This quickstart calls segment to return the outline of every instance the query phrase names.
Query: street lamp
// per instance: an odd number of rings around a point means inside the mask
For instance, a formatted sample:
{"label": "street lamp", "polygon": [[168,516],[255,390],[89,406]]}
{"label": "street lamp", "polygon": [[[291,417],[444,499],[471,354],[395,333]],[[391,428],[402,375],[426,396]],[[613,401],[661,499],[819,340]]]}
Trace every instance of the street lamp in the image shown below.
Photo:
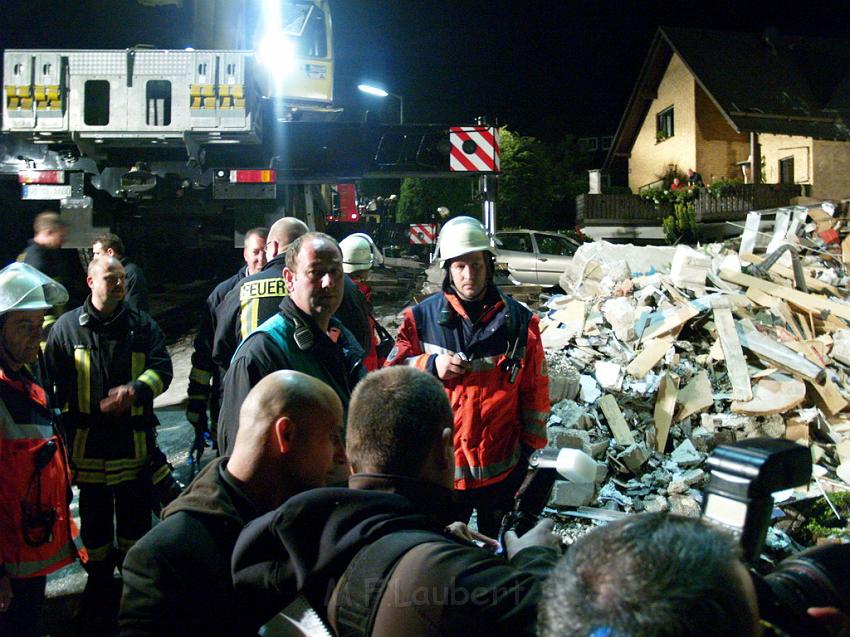
{"label": "street lamp", "polygon": [[403,96],[391,93],[381,88],[365,84],[358,85],[358,89],[362,92],[382,98],[389,96],[398,99],[400,103],[400,109],[399,114],[400,124],[404,124],[404,117]]}

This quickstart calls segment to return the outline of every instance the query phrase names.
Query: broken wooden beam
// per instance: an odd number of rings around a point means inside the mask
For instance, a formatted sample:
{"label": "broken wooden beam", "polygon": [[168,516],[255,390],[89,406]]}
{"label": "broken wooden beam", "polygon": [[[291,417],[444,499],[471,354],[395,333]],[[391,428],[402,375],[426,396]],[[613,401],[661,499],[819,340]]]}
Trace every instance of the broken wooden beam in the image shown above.
{"label": "broken wooden beam", "polygon": [[664,337],[666,338],[652,339],[646,343],[644,348],[626,368],[626,372],[632,376],[639,379],[643,378],[664,356],[675,340],[671,337]]}
{"label": "broken wooden beam", "polygon": [[678,393],[678,384],[679,380],[677,376],[668,372],[664,376],[661,381],[654,409],[654,419],[656,431],[656,450],[663,453],[666,446],[667,440],[672,422]]}
{"label": "broken wooden beam", "polygon": [[738,336],[728,300],[722,298],[713,300],[713,308],[715,324],[723,352],[729,379],[732,386],[732,399],[738,401],[750,401],[753,397],[753,392],[751,386],[748,368]]}
{"label": "broken wooden beam", "polygon": [[611,394],[607,394],[599,399],[597,403],[602,411],[617,443],[626,446],[636,444],[632,433],[624,418],[615,398]]}
{"label": "broken wooden beam", "polygon": [[827,311],[850,322],[850,305],[836,302],[819,295],[805,293],[795,289],[786,287],[752,276],[731,270],[723,269],[720,273],[721,278],[726,281],[734,283],[743,287],[753,287],[761,290],[771,295],[791,302],[798,306],[814,313],[818,313],[822,311]]}

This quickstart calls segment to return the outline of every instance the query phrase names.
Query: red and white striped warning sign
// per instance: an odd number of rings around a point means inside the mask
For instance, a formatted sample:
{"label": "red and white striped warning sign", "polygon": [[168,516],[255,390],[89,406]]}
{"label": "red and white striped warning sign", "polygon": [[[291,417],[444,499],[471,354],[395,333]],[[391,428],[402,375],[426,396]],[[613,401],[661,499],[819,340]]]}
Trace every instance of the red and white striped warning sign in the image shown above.
{"label": "red and white striped warning sign", "polygon": [[437,224],[410,224],[409,231],[409,240],[410,244],[425,245],[430,245],[436,243],[437,229]]}
{"label": "red and white striped warning sign", "polygon": [[494,127],[476,126],[472,127],[450,127],[450,171],[500,172],[500,155],[498,129]]}

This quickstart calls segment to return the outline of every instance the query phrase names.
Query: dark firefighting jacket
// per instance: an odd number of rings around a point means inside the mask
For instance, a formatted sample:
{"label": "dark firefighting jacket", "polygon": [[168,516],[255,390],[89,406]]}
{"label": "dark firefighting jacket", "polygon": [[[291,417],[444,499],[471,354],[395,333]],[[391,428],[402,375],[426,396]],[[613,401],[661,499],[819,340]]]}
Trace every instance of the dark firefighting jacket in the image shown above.
{"label": "dark firefighting jacket", "polygon": [[205,413],[212,390],[220,392],[220,386],[211,388],[211,382],[219,371],[213,360],[212,355],[216,324],[216,311],[219,305],[231,290],[235,288],[247,275],[247,266],[244,266],[235,274],[217,285],[206,299],[205,306],[200,315],[198,332],[194,340],[194,347],[191,359],[192,365],[189,376],[187,416],[193,426],[205,429],[206,421],[200,417]]}
{"label": "dark firefighting jacket", "polygon": [[74,541],[79,535],[69,511],[71,496],[69,467],[64,445],[56,430],[45,390],[24,370],[14,374],[0,368],[0,565],[11,578],[36,577],[50,573],[72,562],[79,553]]}
{"label": "dark firefighting jacket", "polygon": [[436,375],[435,360],[439,354],[464,354],[470,362],[471,370],[461,376],[443,381],[454,415],[455,489],[477,488],[502,481],[521,458],[522,447],[538,449],[547,445],[546,426],[549,413],[548,378],[537,316],[511,298],[498,294],[499,301],[486,307],[473,325],[456,295],[449,291],[432,295],[414,307],[405,309],[394,348],[385,365],[407,364]]}
{"label": "dark firefighting jacket", "polygon": [[[300,311],[288,297],[281,304],[281,311],[266,322],[241,344],[223,381],[224,388],[219,433],[221,446],[229,455],[232,451],[239,425],[239,413],[242,403],[249,392],[260,380],[273,371],[287,369],[301,372],[327,383],[338,395],[346,412],[354,386],[366,373],[363,363],[364,353],[350,332],[335,318],[331,319],[328,334],[321,330],[312,318]],[[295,338],[296,326],[292,315],[297,315],[298,321],[309,329],[312,335],[312,342],[309,346],[299,345]]]}
{"label": "dark firefighting jacket", "polygon": [[[122,303],[111,317],[104,318],[93,308],[89,297],[81,308],[65,313],[52,328],[46,347],[45,356],[50,376],[56,383],[57,399],[64,413],[63,422],[70,435],[70,452],[76,483],[112,485],[139,478],[147,463],[152,431],[158,424],[153,408],[153,399],[168,388],[173,375],[171,360],[165,346],[165,336],[153,319],[145,313]],[[135,402],[129,411],[119,415],[105,414],[100,411],[100,401],[106,397],[111,388],[131,383],[135,391]]]}
{"label": "dark firefighting jacket", "polygon": [[[281,303],[288,293],[282,274],[285,263],[285,253],[268,262],[261,272],[245,278],[238,287],[231,291],[220,304],[216,312],[216,330],[213,348],[213,360],[224,372],[228,369],[239,344],[260,325],[277,313]],[[344,290],[342,303],[335,316],[353,335],[362,348],[367,349],[371,333],[365,298],[348,275],[344,275]]]}
{"label": "dark firefighting jacket", "polygon": [[267,262],[262,271],[244,278],[226,294],[215,310],[215,330],[212,351],[212,360],[220,368],[222,375],[230,367],[231,359],[242,340],[267,319],[278,312],[281,301],[288,293],[282,274],[285,263],[285,253]]}

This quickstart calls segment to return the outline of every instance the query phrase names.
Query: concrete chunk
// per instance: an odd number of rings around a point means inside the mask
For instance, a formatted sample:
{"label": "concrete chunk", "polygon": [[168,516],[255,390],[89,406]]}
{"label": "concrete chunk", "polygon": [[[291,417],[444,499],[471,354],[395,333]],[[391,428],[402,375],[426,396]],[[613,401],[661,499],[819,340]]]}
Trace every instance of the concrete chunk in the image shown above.
{"label": "concrete chunk", "polygon": [[696,449],[691,441],[687,439],[675,448],[671,455],[671,459],[677,464],[682,467],[689,466],[693,466],[702,462],[703,458],[701,454]]}
{"label": "concrete chunk", "polygon": [[640,443],[631,445],[617,455],[617,459],[621,461],[632,473],[636,473],[650,457],[651,453],[644,443]]}
{"label": "concrete chunk", "polygon": [[558,480],[555,484],[550,498],[549,505],[555,508],[561,508],[585,506],[589,505],[592,501],[594,497],[596,487],[595,483],[576,483]]}

